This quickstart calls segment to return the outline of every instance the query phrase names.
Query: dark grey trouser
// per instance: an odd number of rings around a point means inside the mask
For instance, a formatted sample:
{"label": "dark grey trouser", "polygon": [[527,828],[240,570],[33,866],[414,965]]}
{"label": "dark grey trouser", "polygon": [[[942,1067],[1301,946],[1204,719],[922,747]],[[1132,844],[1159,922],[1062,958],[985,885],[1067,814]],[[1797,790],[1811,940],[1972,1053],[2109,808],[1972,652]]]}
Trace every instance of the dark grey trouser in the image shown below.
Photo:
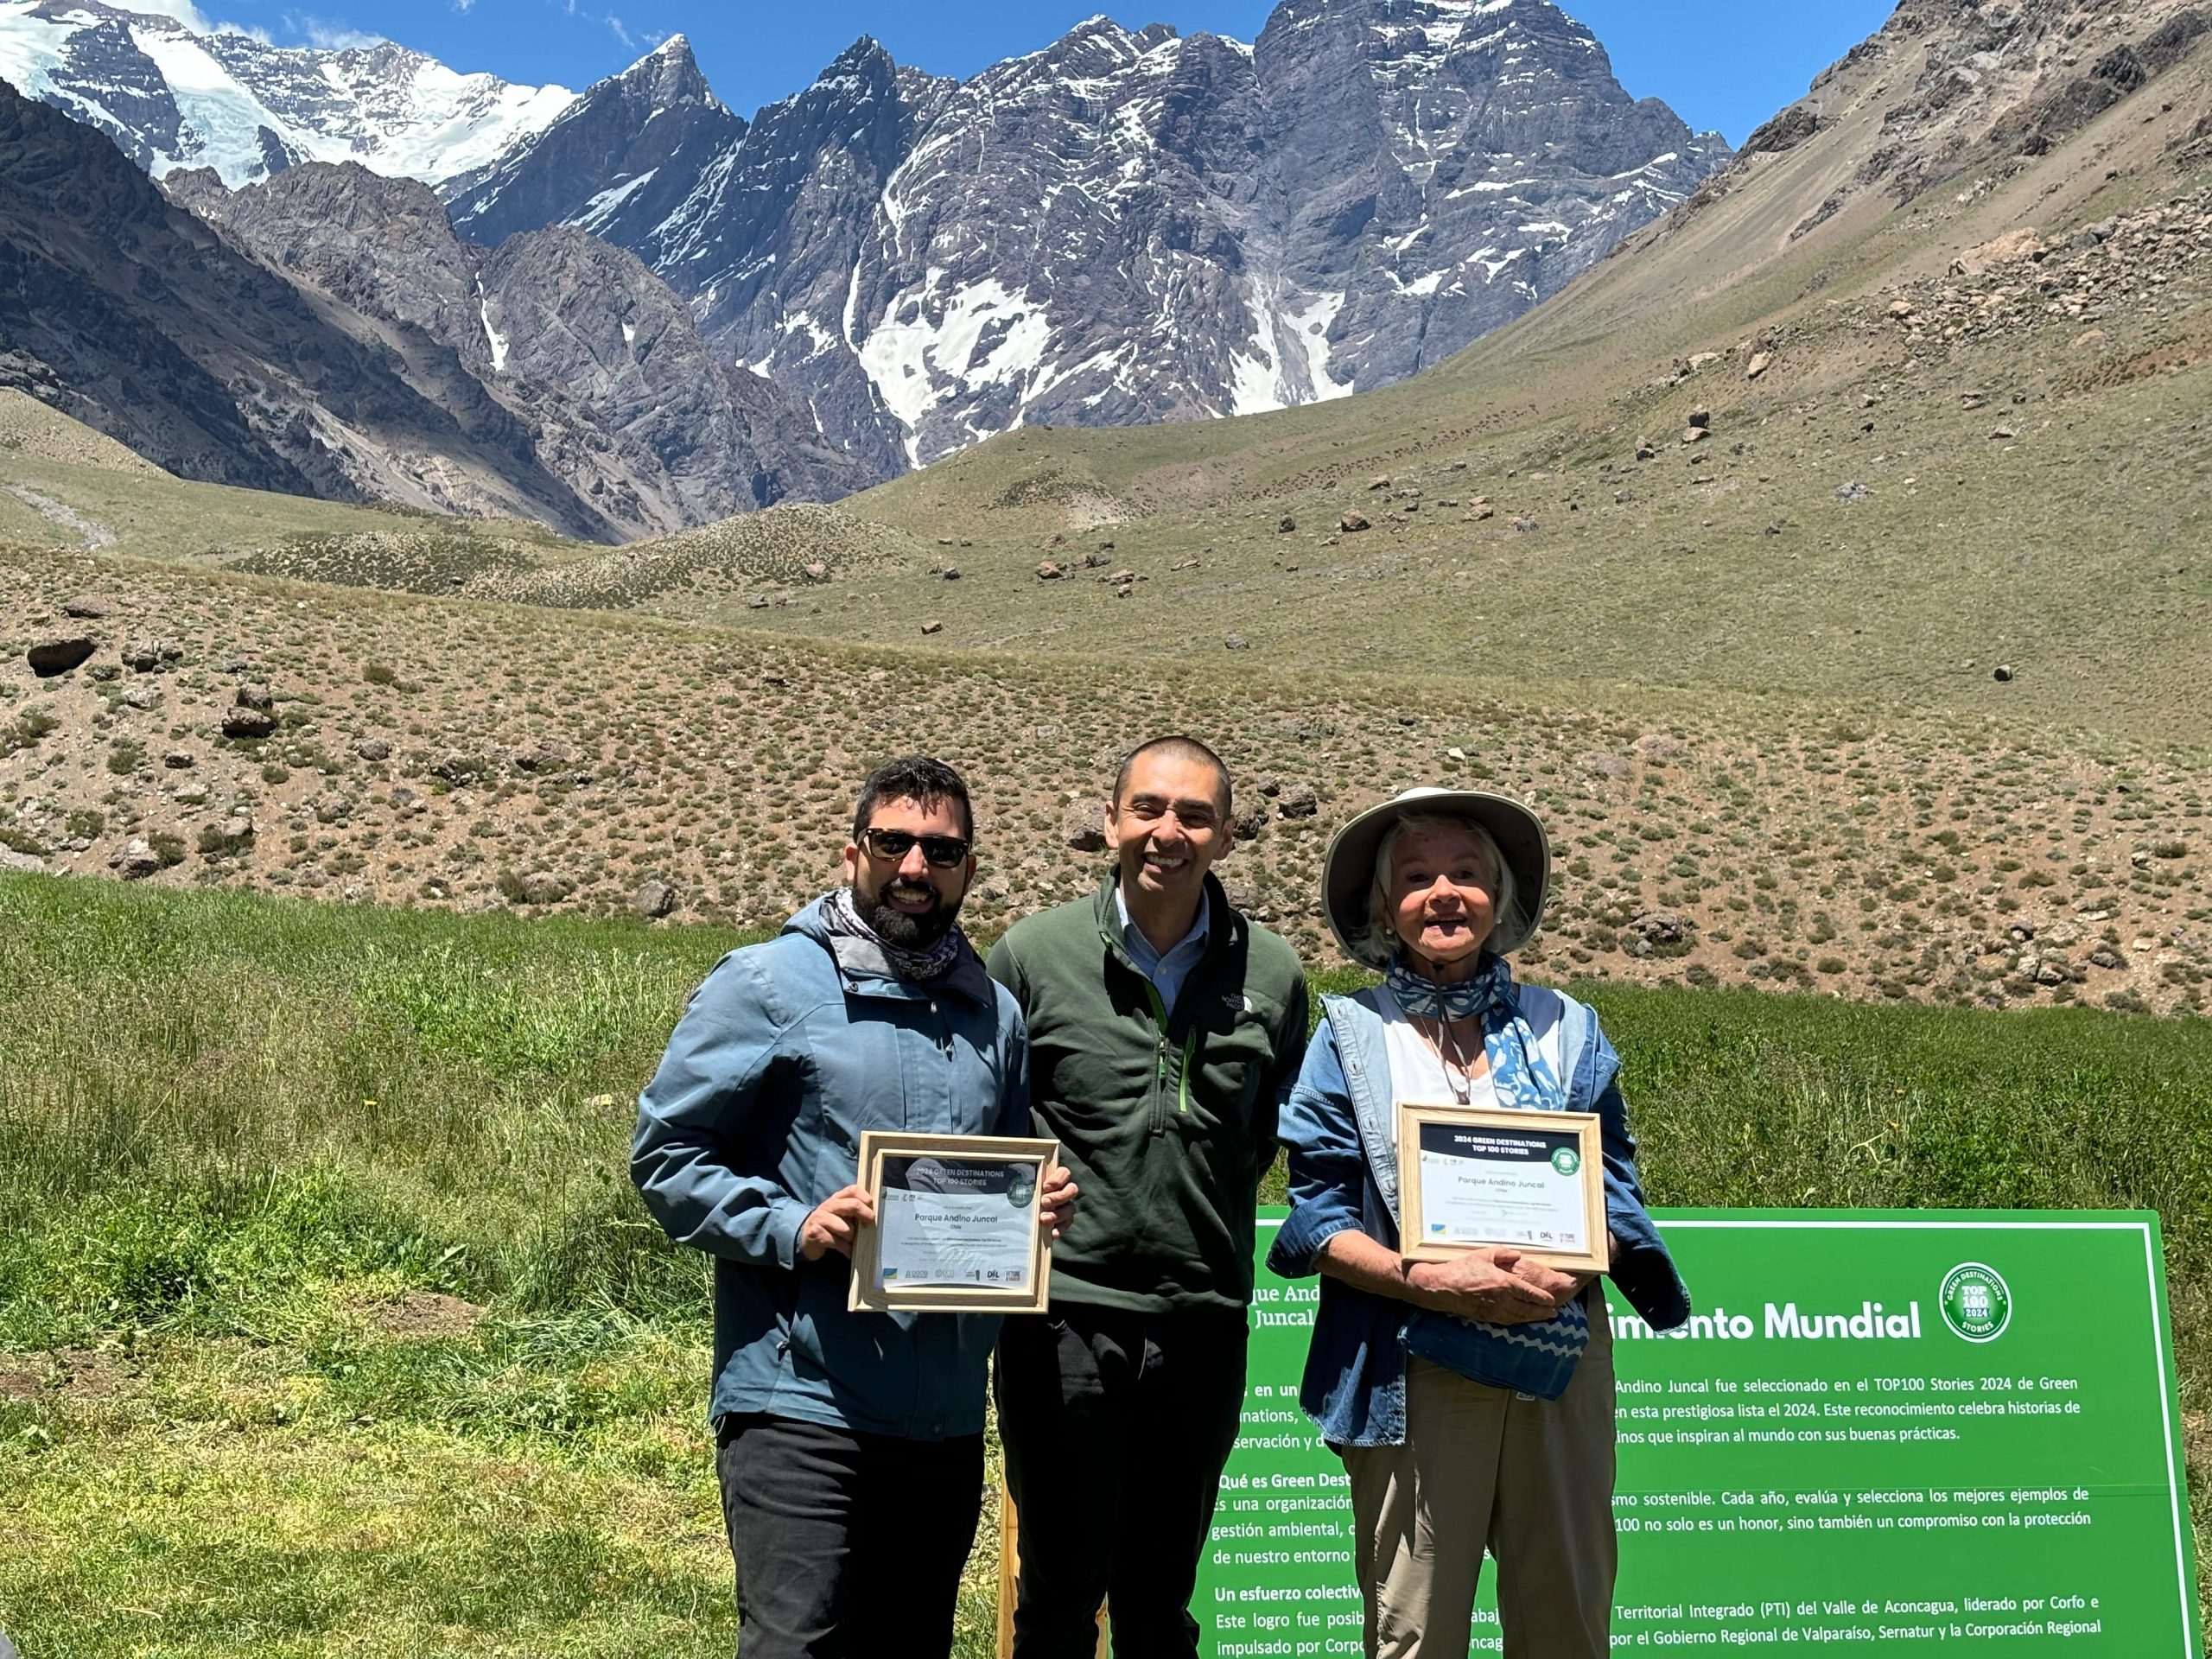
{"label": "dark grey trouser", "polygon": [[1044,1317],[1007,1319],[997,1352],[996,1393],[1009,1490],[1019,1514],[1020,1586],[1014,1623],[1014,1659],[1094,1659],[1096,1611],[1106,1602],[1116,1659],[1193,1659],[1199,1629],[1188,1610],[1201,1551],[1210,1531],[1222,1472],[1237,1433],[1244,1395],[1247,1327],[1243,1313],[1208,1309],[1155,1316],[1071,1304]]}
{"label": "dark grey trouser", "polygon": [[983,1441],[980,1433],[938,1443],[867,1434],[765,1415],[725,1417],[719,1425],[717,1467],[738,1587],[741,1659],[876,1659],[890,1655],[944,1659],[950,1654],[959,1582],[977,1529],[983,1476]]}

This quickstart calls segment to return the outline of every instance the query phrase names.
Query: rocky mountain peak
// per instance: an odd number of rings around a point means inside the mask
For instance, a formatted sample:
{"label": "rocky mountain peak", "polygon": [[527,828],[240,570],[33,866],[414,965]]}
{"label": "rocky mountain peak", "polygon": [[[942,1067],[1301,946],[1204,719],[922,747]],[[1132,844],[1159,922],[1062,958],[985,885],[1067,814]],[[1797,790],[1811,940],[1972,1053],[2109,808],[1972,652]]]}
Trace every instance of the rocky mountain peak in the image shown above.
{"label": "rocky mountain peak", "polygon": [[390,41],[340,48],[285,48],[228,26],[207,27],[189,7],[97,0],[13,0],[0,6],[0,69],[28,94],[107,133],[133,161],[156,177],[180,168],[212,166],[229,187],[265,177],[302,160],[362,161],[381,172],[436,180],[482,164],[557,117],[573,96],[563,87],[515,86],[488,74],[460,74],[422,54]]}

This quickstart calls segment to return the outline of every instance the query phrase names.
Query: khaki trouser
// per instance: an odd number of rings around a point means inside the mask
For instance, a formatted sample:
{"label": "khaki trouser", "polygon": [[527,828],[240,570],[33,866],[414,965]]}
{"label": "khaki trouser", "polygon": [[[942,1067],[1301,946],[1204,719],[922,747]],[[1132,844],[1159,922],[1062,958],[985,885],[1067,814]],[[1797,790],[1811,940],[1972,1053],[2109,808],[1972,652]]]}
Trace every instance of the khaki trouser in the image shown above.
{"label": "khaki trouser", "polygon": [[1607,1655],[1618,1555],[1611,1503],[1615,1468],[1615,1390],[1611,1337],[1602,1299],[1592,1297],[1591,1344],[1561,1399],[1546,1402],[1473,1382],[1421,1360],[1408,1357],[1406,1444],[1342,1449],[1351,1486],[1356,1571],[1365,1609],[1365,1650],[1371,1659],[1465,1659],[1484,1548],[1498,1564],[1497,1594],[1505,1659],[1602,1659]]}

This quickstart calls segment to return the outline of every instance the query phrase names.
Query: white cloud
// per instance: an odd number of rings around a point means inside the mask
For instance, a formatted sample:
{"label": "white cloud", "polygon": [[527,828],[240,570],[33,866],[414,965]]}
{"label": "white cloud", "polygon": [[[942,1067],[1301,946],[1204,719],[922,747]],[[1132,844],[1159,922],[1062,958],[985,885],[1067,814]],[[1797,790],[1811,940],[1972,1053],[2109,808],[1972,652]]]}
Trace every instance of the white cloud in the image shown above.
{"label": "white cloud", "polygon": [[353,28],[346,22],[310,15],[286,13],[283,21],[287,30],[310,48],[326,50],[346,50],[372,48],[389,43],[385,36]]}
{"label": "white cloud", "polygon": [[466,15],[473,10],[476,0],[450,0],[452,10],[460,14]]}
{"label": "white cloud", "polygon": [[619,17],[609,13],[603,20],[626,48],[634,49],[636,43]]}

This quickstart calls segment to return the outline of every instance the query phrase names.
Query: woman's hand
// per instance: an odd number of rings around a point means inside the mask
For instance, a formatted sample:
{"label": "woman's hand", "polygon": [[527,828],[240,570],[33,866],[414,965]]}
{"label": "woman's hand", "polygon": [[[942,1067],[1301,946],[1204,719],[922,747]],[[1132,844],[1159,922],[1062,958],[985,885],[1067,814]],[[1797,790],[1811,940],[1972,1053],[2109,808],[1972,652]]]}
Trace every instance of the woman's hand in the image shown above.
{"label": "woman's hand", "polygon": [[1070,1171],[1064,1166],[1056,1165],[1045,1173],[1041,1185],[1039,1224],[1048,1240],[1057,1240],[1071,1219],[1079,1190]]}
{"label": "woman's hand", "polygon": [[1403,1272],[1421,1306],[1456,1317],[1494,1324],[1533,1323],[1548,1319],[1580,1293],[1586,1280],[1546,1266],[1510,1248],[1493,1247],[1469,1250],[1446,1262],[1407,1262]]}

